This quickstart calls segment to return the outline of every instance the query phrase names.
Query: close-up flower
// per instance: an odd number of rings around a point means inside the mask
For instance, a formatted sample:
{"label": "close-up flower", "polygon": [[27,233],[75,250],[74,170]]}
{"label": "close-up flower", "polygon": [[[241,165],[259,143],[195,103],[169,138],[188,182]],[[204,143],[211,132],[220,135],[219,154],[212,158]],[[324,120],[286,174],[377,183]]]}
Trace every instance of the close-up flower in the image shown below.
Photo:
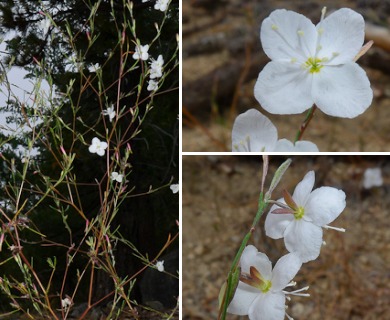
{"label": "close-up flower", "polygon": [[92,140],[92,144],[89,147],[89,152],[93,153],[97,153],[100,156],[104,156],[105,152],[106,148],[107,150],[108,145],[106,142],[102,141],[101,141],[96,137],[95,136]]}
{"label": "close-up flower", "polygon": [[280,258],[272,270],[272,264],[266,255],[260,252],[252,245],[248,245],[244,250],[240,260],[241,274],[239,283],[232,300],[228,308],[228,312],[237,315],[248,315],[250,320],[284,320],[286,313],[285,305],[286,299],[286,294],[307,296],[307,294],[299,294],[298,292],[308,289],[306,288],[292,292],[284,291],[285,288],[292,285],[291,281],[295,276],[301,267],[302,263],[298,256],[294,253],[290,253]]}
{"label": "close-up flower", "polygon": [[262,23],[260,37],[264,51],[271,60],[259,74],[254,90],[255,96],[265,110],[275,114],[296,114],[301,113],[315,105],[326,114],[338,117],[353,118],[363,113],[371,105],[373,94],[369,80],[364,70],[354,61],[363,44],[365,23],[363,18],[359,13],[347,8],[341,8],[324,19],[325,9],[320,22],[316,26],[306,17],[298,13],[283,9],[274,10]]}
{"label": "close-up flower", "polygon": [[315,172],[310,170],[296,187],[292,196],[286,191],[284,193],[284,198],[277,200],[278,204],[274,204],[271,208],[265,220],[265,229],[266,235],[274,239],[284,238],[284,242],[288,251],[297,253],[303,262],[314,260],[319,256],[323,240],[323,232],[322,228],[329,229],[334,229],[340,231],[346,231],[343,229],[339,229],[327,225],[335,220],[346,207],[345,193],[341,190],[331,187],[321,187],[313,190],[315,179]]}
{"label": "close-up flower", "polygon": [[140,59],[143,60],[148,60],[149,56],[148,49],[149,51],[149,45],[137,45],[135,49],[135,51],[132,57],[136,60]]}
{"label": "close-up flower", "polygon": [[244,113],[237,116],[234,123],[232,133],[232,151],[237,152],[260,152],[264,151],[271,152],[319,152],[318,147],[313,143],[309,141],[297,141],[295,144],[286,139],[278,140],[278,134],[276,128],[268,118],[255,109],[250,109]]}

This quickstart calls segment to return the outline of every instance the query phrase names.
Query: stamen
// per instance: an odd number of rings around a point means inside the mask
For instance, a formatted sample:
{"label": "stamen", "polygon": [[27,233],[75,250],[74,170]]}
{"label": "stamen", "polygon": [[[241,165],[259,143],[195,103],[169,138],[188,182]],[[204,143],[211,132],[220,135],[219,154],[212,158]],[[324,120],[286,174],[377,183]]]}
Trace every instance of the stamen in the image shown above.
{"label": "stamen", "polygon": [[321,12],[321,18],[318,29],[318,34],[316,46],[315,58],[315,60],[318,54],[318,53],[322,48],[320,44],[321,42],[321,37],[324,31],[324,30],[321,25],[326,13],[326,7],[324,7]]}
{"label": "stamen", "polygon": [[[291,51],[295,52],[297,51],[294,45],[293,47],[287,40],[279,31],[279,29],[277,25],[273,24],[271,26],[272,30],[274,30],[280,37],[291,50]],[[303,53],[299,52],[301,56],[302,60],[306,59],[306,58]],[[300,37],[299,39],[301,39]]]}
{"label": "stamen", "polygon": [[286,287],[295,286],[297,283],[295,281],[291,281]]}
{"label": "stamen", "polygon": [[299,36],[304,36],[304,32],[302,30],[298,30],[297,33]]}
{"label": "stamen", "polygon": [[[308,297],[311,295],[308,293],[302,293],[300,292],[305,291],[309,289],[309,286],[306,286],[306,287],[290,292],[282,290],[284,291],[281,291],[287,295],[292,295],[299,296]],[[287,299],[287,296],[286,297]]]}
{"label": "stamen", "polygon": [[346,230],[347,229],[334,227],[326,225],[322,227],[326,228],[324,229],[330,229],[341,232],[346,232]]}
{"label": "stamen", "polygon": [[287,320],[295,320],[293,318],[286,313],[285,313],[287,318],[289,319]]}
{"label": "stamen", "polygon": [[323,9],[321,11],[321,21],[325,18],[325,14],[326,14],[327,7],[323,7]]}

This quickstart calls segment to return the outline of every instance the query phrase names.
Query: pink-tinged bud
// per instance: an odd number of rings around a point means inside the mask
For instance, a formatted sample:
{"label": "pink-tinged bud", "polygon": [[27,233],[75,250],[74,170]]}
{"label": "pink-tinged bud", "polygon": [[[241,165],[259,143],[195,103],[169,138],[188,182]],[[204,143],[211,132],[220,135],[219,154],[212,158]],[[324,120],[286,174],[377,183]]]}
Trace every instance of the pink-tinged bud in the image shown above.
{"label": "pink-tinged bud", "polygon": [[88,231],[89,227],[89,220],[86,220],[85,232],[86,231]]}
{"label": "pink-tinged bud", "polygon": [[127,149],[128,151],[132,151],[130,143],[127,143]]}
{"label": "pink-tinged bud", "polygon": [[179,224],[179,220],[176,220],[176,221],[177,226],[181,225]]}
{"label": "pink-tinged bud", "polygon": [[5,233],[2,233],[0,237],[0,253],[2,250],[2,246],[4,239]]}
{"label": "pink-tinged bud", "polygon": [[62,145],[60,147],[61,152],[65,155],[66,155],[66,152]]}
{"label": "pink-tinged bud", "polygon": [[90,41],[91,40],[89,31],[86,31],[86,35],[88,40]]}

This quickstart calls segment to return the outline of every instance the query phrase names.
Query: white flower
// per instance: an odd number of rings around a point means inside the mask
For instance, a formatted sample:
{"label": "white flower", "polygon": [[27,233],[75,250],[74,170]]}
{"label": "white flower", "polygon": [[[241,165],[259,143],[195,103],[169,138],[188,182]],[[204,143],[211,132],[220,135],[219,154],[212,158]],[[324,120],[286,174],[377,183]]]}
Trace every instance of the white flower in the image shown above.
{"label": "white flower", "polygon": [[277,129],[268,118],[255,109],[250,109],[244,113],[237,116],[234,123],[232,133],[232,151],[241,152],[258,152],[265,151],[270,152],[274,151],[287,152],[317,152],[319,151],[316,145],[309,141],[298,141],[294,144],[286,139],[277,140],[278,136]]}
{"label": "white flower", "polygon": [[154,9],[159,10],[163,12],[167,10],[168,6],[169,0],[157,0],[155,4]]}
{"label": "white flower", "polygon": [[89,152],[93,153],[97,153],[99,156],[103,156],[105,153],[106,148],[107,150],[108,145],[107,143],[103,141],[103,142],[101,141],[96,137],[92,139],[92,143],[89,147]]}
{"label": "white flower", "polygon": [[284,238],[285,245],[288,251],[297,253],[303,262],[305,262],[316,259],[319,255],[322,243],[322,238],[323,234],[322,227],[342,231],[346,231],[343,229],[338,229],[327,225],[336,219],[344,209],[346,205],[346,196],[343,191],[332,187],[321,187],[312,191],[315,180],[315,176],[314,171],[309,171],[296,187],[292,196],[286,191],[284,193],[284,199],[279,199],[278,202],[285,205],[282,209],[277,205],[273,205],[265,220],[265,231],[268,236],[274,239]]}
{"label": "white flower", "polygon": [[109,107],[108,106],[107,110],[103,110],[102,114],[104,115],[108,115],[109,117],[109,121],[112,122],[112,121],[115,117],[116,115],[116,111],[115,111],[113,106]]}
{"label": "white flower", "polygon": [[69,297],[65,297],[67,298],[61,300],[61,305],[64,310],[67,310],[70,305],[71,307],[72,302],[70,298]]}
{"label": "white flower", "polygon": [[379,168],[367,168],[364,173],[363,185],[365,189],[369,189],[373,187],[379,187],[383,185],[383,181],[381,169]]}
{"label": "white flower", "polygon": [[364,20],[361,15],[348,8],[343,8],[333,13],[323,20],[316,26],[304,16],[295,12],[282,9],[273,11],[270,16],[263,21],[261,29],[261,40],[264,51],[272,61],[267,64],[259,75],[254,89],[255,97],[266,111],[277,114],[297,114],[309,109],[314,103],[326,114],[339,117],[353,118],[364,112],[372,102],[373,94],[370,83],[364,70],[354,62],[354,57],[360,52],[364,39]]}
{"label": "white flower", "polygon": [[160,272],[164,272],[165,268],[164,267],[164,260],[160,261],[157,261],[155,267],[156,265],[157,270]]}
{"label": "white flower", "polygon": [[149,57],[149,52],[148,54],[149,46],[150,45],[137,45],[135,49],[135,52],[132,57],[136,60],[140,59],[143,60],[147,60]]}
{"label": "white flower", "polygon": [[240,281],[236,290],[233,298],[228,308],[228,312],[237,315],[248,315],[250,320],[283,320],[285,317],[285,306],[286,294],[308,296],[308,294],[298,294],[299,291],[306,290],[308,287],[293,292],[289,292],[282,290],[288,286],[301,267],[302,263],[298,256],[292,253],[286,255],[280,258],[273,269],[270,261],[266,255],[257,251],[254,246],[250,245],[244,249],[240,260],[241,272]]}
{"label": "white flower", "polygon": [[180,187],[179,184],[171,184],[170,187],[171,190],[174,194],[179,192]]}
{"label": "white flower", "polygon": [[158,81],[153,80],[149,80],[148,83],[148,85],[147,90],[150,91],[157,91],[158,87]]}
{"label": "white flower", "polygon": [[118,172],[112,172],[111,175],[111,179],[120,183],[123,181],[123,175],[121,174],[116,173]]}
{"label": "white flower", "polygon": [[150,78],[153,79],[162,77],[162,70],[164,62],[163,57],[162,55],[159,55],[157,59],[158,60],[151,59],[150,70]]}

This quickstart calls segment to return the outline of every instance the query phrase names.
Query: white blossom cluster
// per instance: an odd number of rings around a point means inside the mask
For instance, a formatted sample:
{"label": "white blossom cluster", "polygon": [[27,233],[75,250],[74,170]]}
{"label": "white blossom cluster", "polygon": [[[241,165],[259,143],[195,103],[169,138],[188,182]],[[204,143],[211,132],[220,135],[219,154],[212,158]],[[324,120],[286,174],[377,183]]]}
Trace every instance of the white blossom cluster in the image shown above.
{"label": "white blossom cluster", "polygon": [[[325,18],[326,7],[322,12],[321,20],[316,26],[306,17],[298,13],[283,9],[275,10],[262,23],[260,35],[262,46],[266,54],[271,60],[260,73],[254,88],[254,95],[263,109],[272,114],[298,114],[315,106],[327,115],[345,118],[354,118],[366,111],[373,99],[373,91],[365,71],[355,62],[367,49],[363,48],[365,22],[360,14],[348,8],[339,9]],[[313,143],[303,142],[276,143],[277,135],[276,128],[260,112],[248,111],[242,115],[239,115],[235,121],[232,133],[232,151],[319,151]]]}
{"label": "white blossom cluster", "polygon": [[270,261],[266,255],[259,252],[254,246],[250,245],[245,248],[240,259],[241,274],[239,283],[232,300],[228,308],[228,312],[238,315],[248,315],[250,320],[282,320],[286,317],[292,319],[286,312],[286,295],[310,296],[309,294],[300,292],[305,291],[309,288],[307,287],[293,291],[285,291],[286,287],[296,285],[292,280],[298,272],[302,264],[316,259],[319,255],[323,242],[323,229],[332,229],[344,232],[345,230],[329,226],[341,213],[345,208],[346,204],[344,191],[331,187],[323,187],[313,190],[315,179],[314,171],[309,171],[296,187],[292,196],[286,190],[283,198],[278,200],[271,208],[265,220],[265,234],[274,239],[284,239],[285,246],[289,253],[279,259],[273,269]]}

